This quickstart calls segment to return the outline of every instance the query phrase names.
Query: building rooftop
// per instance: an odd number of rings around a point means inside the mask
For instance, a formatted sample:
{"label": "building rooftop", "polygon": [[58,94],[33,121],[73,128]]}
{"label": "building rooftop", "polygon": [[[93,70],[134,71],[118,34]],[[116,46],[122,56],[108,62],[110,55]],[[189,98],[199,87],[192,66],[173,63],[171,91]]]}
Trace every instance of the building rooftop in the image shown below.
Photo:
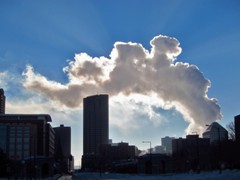
{"label": "building rooftop", "polygon": [[107,96],[108,97],[110,95],[106,94],[96,94],[98,95],[93,95],[85,97],[84,99],[94,98],[102,96]]}
{"label": "building rooftop", "polygon": [[47,114],[0,114],[0,120],[17,120],[15,119],[20,120],[46,120],[46,122],[52,122],[51,116]]}
{"label": "building rooftop", "polygon": [[213,124],[208,125],[208,127],[205,132],[209,132],[214,129],[215,130],[219,128],[221,130],[227,130],[218,123],[216,122],[211,123]]}

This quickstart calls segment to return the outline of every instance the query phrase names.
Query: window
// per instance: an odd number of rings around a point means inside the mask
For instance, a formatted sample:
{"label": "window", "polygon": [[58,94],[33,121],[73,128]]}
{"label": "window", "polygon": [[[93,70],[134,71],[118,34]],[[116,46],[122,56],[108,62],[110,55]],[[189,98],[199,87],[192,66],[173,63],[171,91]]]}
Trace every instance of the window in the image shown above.
{"label": "window", "polygon": [[29,157],[29,151],[28,150],[24,150],[24,158]]}
{"label": "window", "polygon": [[30,130],[30,128],[29,127],[25,127],[24,130],[24,131],[25,134],[29,134]]}
{"label": "window", "polygon": [[30,141],[29,137],[24,137],[24,144],[27,143],[31,142]]}
{"label": "window", "polygon": [[10,150],[9,152],[10,156],[14,156],[15,152],[14,150]]}
{"label": "window", "polygon": [[17,143],[20,144],[22,143],[22,137],[17,137]]}
{"label": "window", "polygon": [[10,137],[9,140],[10,144],[14,144],[15,142],[15,137]]}
{"label": "window", "polygon": [[16,148],[16,150],[20,152],[21,150],[22,152],[22,145],[17,145]]}
{"label": "window", "polygon": [[9,148],[11,150],[9,151],[14,150],[15,146],[14,144],[9,144]]}

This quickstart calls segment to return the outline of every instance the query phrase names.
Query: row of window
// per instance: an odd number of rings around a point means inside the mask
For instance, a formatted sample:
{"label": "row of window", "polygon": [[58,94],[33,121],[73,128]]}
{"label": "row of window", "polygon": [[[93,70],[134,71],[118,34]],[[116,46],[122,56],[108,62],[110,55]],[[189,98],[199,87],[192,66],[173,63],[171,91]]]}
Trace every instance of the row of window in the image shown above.
{"label": "row of window", "polygon": [[29,143],[30,142],[30,138],[28,137],[10,137],[9,139],[9,143],[16,143],[14,142],[19,143]]}
{"label": "row of window", "polygon": [[25,151],[27,152],[24,152],[22,155],[22,152],[16,152],[16,155],[15,153],[11,153],[9,154],[10,158],[11,159],[15,159],[20,160],[26,158],[30,156],[29,152]]}
{"label": "row of window", "polygon": [[16,132],[14,131],[21,132],[29,132],[30,131],[30,127],[26,127],[25,126],[21,127],[10,127],[10,132]]}

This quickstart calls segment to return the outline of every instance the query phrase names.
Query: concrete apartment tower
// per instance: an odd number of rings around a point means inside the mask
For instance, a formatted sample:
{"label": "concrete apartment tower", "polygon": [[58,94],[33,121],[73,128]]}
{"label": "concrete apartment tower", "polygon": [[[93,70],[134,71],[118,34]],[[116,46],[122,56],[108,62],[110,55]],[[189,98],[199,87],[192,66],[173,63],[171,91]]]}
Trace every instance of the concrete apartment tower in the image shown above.
{"label": "concrete apartment tower", "polygon": [[5,114],[5,99],[4,90],[2,89],[0,89],[0,114]]}
{"label": "concrete apartment tower", "polygon": [[104,94],[100,95],[96,95],[87,97],[83,99],[83,150],[82,167],[88,167],[88,164],[92,164],[91,160],[89,159],[96,159],[96,158],[99,154],[99,149],[100,145],[104,144],[108,144],[109,136],[109,116],[108,99],[109,99],[108,95]]}

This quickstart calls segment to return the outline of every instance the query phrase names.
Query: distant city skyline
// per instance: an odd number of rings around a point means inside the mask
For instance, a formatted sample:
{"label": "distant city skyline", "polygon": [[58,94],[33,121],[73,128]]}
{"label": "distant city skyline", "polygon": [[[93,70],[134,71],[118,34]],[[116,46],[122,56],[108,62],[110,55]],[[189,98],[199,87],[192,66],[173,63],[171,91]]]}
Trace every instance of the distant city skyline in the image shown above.
{"label": "distant city skyline", "polygon": [[205,131],[205,125],[217,120],[224,127],[240,113],[239,101],[240,97],[239,89],[240,79],[238,74],[240,43],[240,3],[236,0],[231,1],[217,0],[210,1],[206,0],[198,1],[185,0],[175,1],[155,0],[145,1],[99,1],[95,0],[71,1],[50,1],[44,0],[37,2],[25,0],[0,2],[0,88],[4,89],[6,100],[6,114],[12,114],[41,113],[50,114],[53,120],[52,127],[61,124],[72,127],[72,153],[75,158],[75,165],[80,164],[82,154],[83,134],[83,98],[92,95],[109,93],[109,138],[116,142],[123,141],[135,145],[140,149],[148,149],[148,145],[141,142],[145,140],[151,141],[153,147],[161,144],[161,138],[166,136],[175,137],[184,137],[188,133]]}

